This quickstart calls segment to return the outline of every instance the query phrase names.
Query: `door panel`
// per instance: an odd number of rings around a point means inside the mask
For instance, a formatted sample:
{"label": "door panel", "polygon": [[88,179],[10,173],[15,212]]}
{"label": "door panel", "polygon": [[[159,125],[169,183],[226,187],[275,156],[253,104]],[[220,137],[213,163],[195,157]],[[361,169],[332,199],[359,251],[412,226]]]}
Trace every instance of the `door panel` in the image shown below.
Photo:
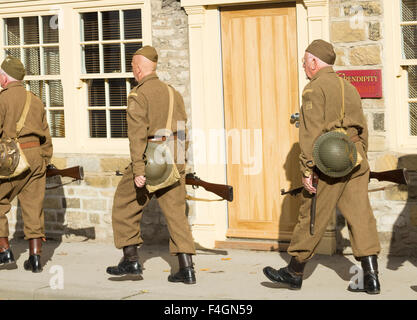
{"label": "door panel", "polygon": [[[288,121],[292,113],[298,112],[298,90],[296,20],[295,6],[276,5],[225,9],[221,12],[225,118],[225,126],[228,133],[227,150],[227,173],[228,183],[234,186],[235,200],[228,204],[229,224],[227,236],[238,237],[288,240],[297,220],[299,203],[297,197],[281,196],[280,189],[299,186],[301,179],[298,168],[298,129]],[[260,158],[261,170],[256,170],[256,166],[248,164],[251,156]]]}

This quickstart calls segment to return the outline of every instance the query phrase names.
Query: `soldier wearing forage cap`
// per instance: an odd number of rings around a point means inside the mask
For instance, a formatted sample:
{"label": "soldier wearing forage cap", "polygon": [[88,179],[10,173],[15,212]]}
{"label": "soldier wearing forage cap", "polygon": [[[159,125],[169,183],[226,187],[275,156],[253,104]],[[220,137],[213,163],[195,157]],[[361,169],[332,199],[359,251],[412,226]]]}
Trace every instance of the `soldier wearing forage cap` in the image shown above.
{"label": "soldier wearing forage cap", "polygon": [[156,49],[150,46],[145,46],[137,51],[133,56],[132,63],[133,72],[138,84],[129,94],[127,111],[128,135],[130,146],[131,164],[127,167],[115,193],[112,214],[112,221],[115,245],[119,249],[123,249],[123,257],[118,265],[107,268],[107,273],[114,275],[139,275],[143,272],[139,263],[137,248],[143,241],[141,237],[140,224],[144,207],[148,204],[154,194],[165,216],[170,236],[169,248],[171,254],[178,256],[180,269],[178,273],[169,276],[168,280],[172,282],[183,282],[187,284],[192,284],[196,282],[194,269],[191,256],[195,254],[194,242],[186,214],[185,164],[176,158],[174,159],[181,177],[179,181],[173,185],[150,193],[145,186],[150,181],[150,177],[145,177],[145,164],[144,155],[148,145],[148,141],[164,141],[168,139],[185,140],[184,129],[177,128],[177,122],[186,122],[186,114],[183,100],[180,94],[174,90],[173,99],[172,128],[172,135],[168,138],[158,136],[161,129],[164,129],[167,124],[170,103],[168,86],[160,80],[155,72],[158,59]]}
{"label": "soldier wearing forage cap", "polygon": [[[351,84],[337,75],[332,67],[336,57],[332,44],[322,40],[315,40],[306,49],[303,61],[303,65],[306,75],[310,81],[303,90],[300,117],[299,143],[301,148],[300,163],[304,188],[298,222],[294,230],[288,252],[291,256],[289,266],[277,270],[270,267],[264,267],[264,274],[271,280],[289,285],[291,289],[301,289],[303,273],[306,263],[313,255],[337,206],[346,219],[349,227],[351,241],[354,257],[361,262],[364,273],[364,287],[356,291],[364,291],[370,294],[376,294],[380,292],[378,276],[377,256],[380,250],[380,246],[377,234],[376,223],[368,198],[369,166],[367,159],[368,131],[358,92]],[[322,166],[321,153],[316,154],[318,142],[330,133],[332,137],[342,134],[356,148],[357,158],[361,160],[340,174]],[[315,232],[309,231],[311,219],[310,210],[313,202],[312,194],[316,194],[317,216],[315,222]],[[313,175],[318,175],[317,189],[313,185]],[[341,163],[335,163],[336,168]]]}
{"label": "soldier wearing forage cap", "polygon": [[[46,178],[45,171],[53,152],[52,143],[43,103],[40,99],[31,93],[26,91],[22,83],[25,73],[24,67],[19,59],[9,56],[1,63],[0,76],[0,84],[3,89],[0,94],[0,138],[18,138],[22,151],[28,162],[30,169],[13,178],[0,180],[0,264],[15,264],[14,258],[8,242],[9,230],[6,214],[11,210],[11,202],[17,195],[22,211],[22,216],[24,224],[24,238],[29,241],[29,258],[24,264],[24,269],[39,273],[42,269],[40,258],[42,242],[45,238],[43,205],[45,190]],[[25,108],[27,110],[26,119],[20,132],[17,134],[16,126]]]}

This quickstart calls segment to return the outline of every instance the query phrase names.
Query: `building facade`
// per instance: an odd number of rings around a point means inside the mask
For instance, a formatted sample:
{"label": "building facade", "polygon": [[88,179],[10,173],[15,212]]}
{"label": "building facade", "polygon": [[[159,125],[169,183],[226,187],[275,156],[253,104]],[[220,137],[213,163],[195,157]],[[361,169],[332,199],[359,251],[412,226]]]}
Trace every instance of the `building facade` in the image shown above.
{"label": "building facade", "polygon": [[[333,43],[337,54],[335,69],[341,71],[381,70],[382,94],[372,98],[364,97],[362,101],[370,132],[368,155],[373,172],[404,168],[417,170],[417,99],[416,74],[417,4],[410,0],[351,1],[347,0],[248,1],[238,0],[150,0],[136,1],[90,0],[86,1],[66,0],[17,0],[0,3],[2,55],[11,54],[21,58],[28,72],[25,83],[28,89],[41,96],[47,109],[54,146],[54,164],[60,168],[83,165],[85,173],[84,181],[48,190],[45,201],[47,236],[70,241],[87,238],[112,243],[111,212],[114,191],[120,178],[114,174],[130,162],[125,120],[126,96],[134,83],[130,65],[131,56],[138,47],[148,44],[159,50],[158,75],[183,94],[187,110],[190,141],[188,169],[206,181],[234,185],[234,202],[188,201],[188,214],[196,244],[207,248],[286,249],[297,218],[299,203],[297,197],[279,195],[281,190],[300,186],[298,130],[290,115],[298,112],[302,89],[307,83],[301,61],[305,49],[312,40],[321,38]],[[399,186],[371,180],[370,185],[370,195],[383,249],[387,253],[410,255],[417,254],[417,186]],[[346,222],[336,211],[319,248],[321,253],[350,252]],[[161,210],[153,200],[145,212],[142,224],[144,240],[153,243],[166,243],[169,237]],[[21,215],[17,200],[8,217],[16,235],[21,235]],[[187,189],[194,197],[215,199],[214,195],[201,188]],[[50,188],[67,180],[55,176],[47,181]]]}

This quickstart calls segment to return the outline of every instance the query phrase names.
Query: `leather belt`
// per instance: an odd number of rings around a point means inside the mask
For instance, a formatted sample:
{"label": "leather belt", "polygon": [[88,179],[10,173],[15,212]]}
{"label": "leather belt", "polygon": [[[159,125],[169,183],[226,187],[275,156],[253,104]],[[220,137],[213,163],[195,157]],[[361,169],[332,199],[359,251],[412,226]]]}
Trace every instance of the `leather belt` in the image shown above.
{"label": "leather belt", "polygon": [[30,141],[32,142],[20,143],[20,147],[21,149],[25,149],[29,148],[38,147],[40,146],[40,142],[38,141]]}
{"label": "leather belt", "polygon": [[155,142],[160,142],[168,140],[166,139],[170,139],[174,140],[178,138],[178,136],[177,132],[176,132],[169,136],[150,136],[148,137],[148,141]]}

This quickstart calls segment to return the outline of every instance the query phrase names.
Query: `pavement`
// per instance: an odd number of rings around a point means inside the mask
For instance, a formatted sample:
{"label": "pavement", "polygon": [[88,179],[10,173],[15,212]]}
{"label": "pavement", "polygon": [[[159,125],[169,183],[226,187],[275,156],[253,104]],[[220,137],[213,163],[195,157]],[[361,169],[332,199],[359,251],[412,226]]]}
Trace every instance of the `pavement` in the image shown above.
{"label": "pavement", "polygon": [[200,249],[194,258],[197,281],[195,285],[167,282],[169,273],[177,270],[177,258],[169,255],[168,246],[143,246],[139,249],[140,263],[145,267],[141,278],[117,277],[106,274],[106,267],[117,264],[123,253],[112,245],[92,242],[61,242],[49,241],[44,245],[42,256],[44,267],[43,273],[36,274],[24,270],[23,265],[28,256],[27,242],[12,241],[12,250],[15,256],[17,268],[11,269],[0,268],[0,300],[230,300],[391,300],[417,300],[417,258],[379,256],[378,260],[382,292],[378,295],[369,295],[365,293],[354,293],[347,290],[350,281],[354,281],[358,274],[360,264],[350,255],[316,255],[306,266],[302,289],[298,291],[291,291],[279,284],[270,282],[263,274],[262,268],[269,265],[277,268],[287,265],[290,258],[287,253],[226,249]]}

